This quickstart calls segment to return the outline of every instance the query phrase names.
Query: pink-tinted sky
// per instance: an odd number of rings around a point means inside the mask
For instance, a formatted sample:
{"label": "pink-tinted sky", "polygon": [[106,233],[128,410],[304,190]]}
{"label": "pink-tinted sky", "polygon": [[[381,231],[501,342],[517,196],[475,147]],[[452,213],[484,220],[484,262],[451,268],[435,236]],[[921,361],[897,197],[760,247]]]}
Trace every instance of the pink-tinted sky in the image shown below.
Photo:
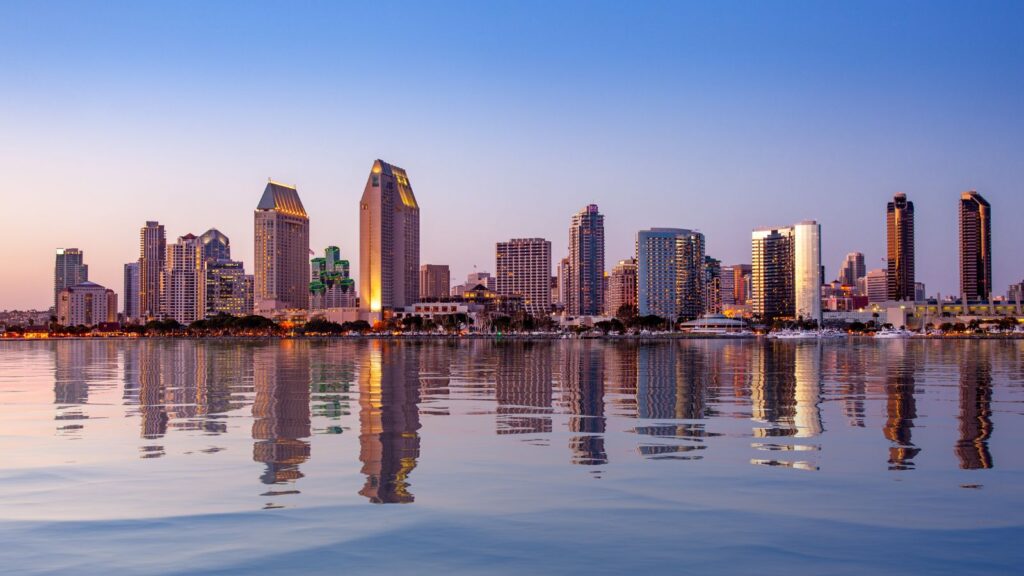
{"label": "pink-tinted sky", "polygon": [[344,5],[332,2],[292,6],[268,3],[0,3],[0,168],[4,179],[0,217],[0,309],[49,306],[55,247],[83,248],[93,281],[122,291],[122,264],[137,258],[139,226],[153,218],[167,225],[168,238],[216,227],[231,238],[235,257],[252,266],[252,213],[268,176],[296,185],[310,215],[314,250],[334,243],[357,265],[358,200],[372,161],[379,157],[407,169],[422,208],[422,262],[451,264],[455,280],[477,267],[493,271],[494,242],[512,237],[547,237],[558,255],[566,250],[569,216],[592,201],[606,214],[607,264],[632,255],[635,231],[653,226],[698,228],[707,235],[708,253],[727,262],[749,262],[750,229],[814,218],[823,223],[823,260],[830,278],[847,251],[864,251],[871,268],[883,257],[885,202],[900,190],[917,204],[918,277],[932,294],[956,292],[956,206],[959,192],[976,187],[993,205],[996,291],[1024,276],[1016,219],[1024,211],[1023,8],[1019,3],[859,3],[847,6],[816,3],[687,5],[680,3],[473,3]]}

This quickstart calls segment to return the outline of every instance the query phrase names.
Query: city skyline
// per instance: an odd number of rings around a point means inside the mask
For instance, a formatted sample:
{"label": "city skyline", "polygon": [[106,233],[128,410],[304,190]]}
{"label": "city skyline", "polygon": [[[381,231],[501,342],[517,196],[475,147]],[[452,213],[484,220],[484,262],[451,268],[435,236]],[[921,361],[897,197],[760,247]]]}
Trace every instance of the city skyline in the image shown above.
{"label": "city skyline", "polygon": [[[962,192],[975,189],[993,204],[993,291],[998,295],[1024,275],[1024,256],[1015,250],[1010,215],[1024,211],[1024,169],[1019,162],[1024,122],[1014,111],[1024,96],[1021,47],[1006,11],[912,3],[864,9],[744,6],[726,23],[701,6],[551,7],[544,21],[528,18],[529,8],[444,10],[404,7],[407,18],[393,23],[402,38],[380,50],[382,58],[401,62],[413,91],[376,99],[355,90],[380,59],[365,47],[368,33],[350,25],[371,16],[358,7],[334,7],[317,20],[299,11],[248,11],[213,6],[205,19],[162,13],[159,29],[138,13],[110,7],[6,7],[0,25],[12,61],[0,70],[14,114],[0,118],[5,173],[15,194],[13,208],[0,215],[0,309],[46,308],[55,248],[72,245],[85,252],[91,280],[106,287],[122,287],[123,264],[137,258],[133,238],[144,221],[157,219],[171,235],[215,227],[231,237],[242,262],[253,252],[249,215],[252,190],[269,175],[298,185],[312,218],[310,245],[339,245],[358,271],[358,201],[368,160],[388,157],[414,174],[425,203],[420,261],[449,263],[453,279],[490,266],[494,241],[537,236],[551,240],[554,261],[568,251],[564,220],[582,205],[597,203],[606,217],[606,265],[632,256],[635,231],[655,227],[690,228],[707,236],[707,252],[725,265],[748,262],[750,229],[813,218],[825,229],[821,256],[830,278],[845,253],[863,252],[869,269],[879,268],[886,246],[884,203],[902,191],[915,201],[916,275],[930,293],[959,294],[955,201]],[[311,39],[308,45],[234,51],[250,31],[278,21]],[[667,186],[640,185],[638,174],[668,174]],[[128,39],[134,47],[132,56],[113,60],[109,54]],[[117,32],[82,42],[82,34],[95,28]],[[580,25],[566,32],[554,23],[571,15]],[[977,40],[967,45],[948,41],[966,30]],[[569,36],[557,46],[537,41],[556,33]],[[353,35],[341,41],[333,31],[342,23]],[[292,97],[269,96],[268,83]],[[642,38],[627,31],[654,26]]]}

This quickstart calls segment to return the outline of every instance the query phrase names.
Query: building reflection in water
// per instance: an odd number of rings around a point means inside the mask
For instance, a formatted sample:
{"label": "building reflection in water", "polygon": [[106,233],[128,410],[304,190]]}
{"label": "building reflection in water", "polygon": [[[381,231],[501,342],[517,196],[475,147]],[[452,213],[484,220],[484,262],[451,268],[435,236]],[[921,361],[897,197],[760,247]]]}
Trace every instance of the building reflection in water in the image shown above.
{"label": "building reflection in water", "polygon": [[912,443],[912,430],[917,416],[915,394],[915,373],[916,369],[912,355],[907,352],[908,341],[888,341],[881,344],[884,348],[879,351],[887,361],[885,386],[886,404],[886,420],[884,428],[884,435],[895,446],[890,446],[888,463],[890,470],[905,470],[914,468],[913,458],[921,451]]}
{"label": "building reflection in water", "polygon": [[569,417],[569,431],[578,434],[570,438],[569,445],[572,455],[572,464],[597,465],[605,464],[608,460],[604,445],[605,420],[604,409],[604,348],[602,344],[582,340],[578,345],[569,346],[563,349],[565,356],[562,362],[561,384],[564,404]]}
{"label": "building reflection in water", "polygon": [[[961,349],[959,391],[959,438],[954,449],[961,469],[987,469],[993,466],[992,458],[988,448],[988,442],[993,430],[991,405],[992,399],[992,375],[987,343],[972,342],[970,347],[965,346]],[[977,344],[982,350],[975,350],[973,344]]]}
{"label": "building reflection in water", "polygon": [[54,365],[54,403],[56,407],[55,420],[59,422],[58,430],[59,434],[76,436],[84,427],[80,421],[87,420],[88,416],[85,407],[89,402],[90,384],[96,380],[102,379],[105,373],[116,373],[118,350],[117,342],[110,341],[64,340],[53,343]]}
{"label": "building reflection in water", "polygon": [[794,436],[798,438],[808,438],[820,435],[824,429],[819,406],[821,399],[821,365],[822,347],[821,343],[814,343],[798,344],[795,351],[794,373],[795,379],[795,409],[793,423],[795,431]]}
{"label": "building reflection in water", "polygon": [[758,438],[796,435],[796,429],[792,426],[796,413],[796,351],[799,343],[770,341],[755,347],[752,355],[751,372],[751,417],[754,421],[766,425],[753,428],[753,435]]}
{"label": "building reflection in water", "polygon": [[273,345],[260,347],[255,353],[253,379],[255,394],[252,410],[253,459],[267,466],[260,480],[267,484],[291,482],[303,477],[299,466],[310,458],[310,445],[307,440],[311,432],[310,409],[310,358],[307,341],[283,340]]}
{"label": "building reflection in water", "polygon": [[494,378],[498,434],[544,434],[552,432],[552,410],[553,348],[549,343],[523,342],[512,341],[498,344],[496,348],[497,363]]}
{"label": "building reflection in water", "polygon": [[420,449],[418,405],[420,401],[419,381],[418,377],[420,344],[374,340],[369,343],[360,360],[359,379],[360,459],[366,483],[359,493],[374,503],[412,503],[415,497],[409,490],[408,474],[415,468]]}

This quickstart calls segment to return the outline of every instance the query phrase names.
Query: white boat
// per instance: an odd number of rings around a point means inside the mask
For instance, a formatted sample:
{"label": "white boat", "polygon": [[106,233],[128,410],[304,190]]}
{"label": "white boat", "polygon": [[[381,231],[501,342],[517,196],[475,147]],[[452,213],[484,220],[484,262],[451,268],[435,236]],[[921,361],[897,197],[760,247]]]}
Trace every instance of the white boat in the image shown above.
{"label": "white boat", "polygon": [[905,329],[893,329],[883,328],[883,329],[875,333],[874,337],[884,339],[893,339],[908,338],[914,334],[912,332]]}
{"label": "white boat", "polygon": [[814,330],[790,329],[782,329],[784,330],[774,331],[768,334],[769,338],[788,340],[794,340],[798,339],[802,340],[807,339],[817,339],[819,336],[819,332]]}
{"label": "white boat", "polygon": [[843,331],[835,329],[824,329],[819,332],[821,338],[826,339],[832,339],[845,338],[847,337],[847,333]]}

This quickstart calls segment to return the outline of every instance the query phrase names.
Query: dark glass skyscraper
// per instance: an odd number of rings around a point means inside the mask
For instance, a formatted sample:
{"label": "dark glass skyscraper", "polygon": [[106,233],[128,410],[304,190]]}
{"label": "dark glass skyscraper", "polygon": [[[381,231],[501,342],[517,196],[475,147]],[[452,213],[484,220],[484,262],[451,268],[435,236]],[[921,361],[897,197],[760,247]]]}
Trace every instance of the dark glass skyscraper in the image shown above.
{"label": "dark glass skyscraper", "polygon": [[960,281],[961,295],[969,301],[986,301],[991,297],[992,289],[991,219],[991,206],[977,191],[969,191],[961,194],[959,207]]}
{"label": "dark glass skyscraper", "polygon": [[895,301],[913,300],[915,296],[914,245],[914,204],[907,200],[906,194],[898,192],[887,206],[887,260],[888,264],[887,283],[887,299]]}

